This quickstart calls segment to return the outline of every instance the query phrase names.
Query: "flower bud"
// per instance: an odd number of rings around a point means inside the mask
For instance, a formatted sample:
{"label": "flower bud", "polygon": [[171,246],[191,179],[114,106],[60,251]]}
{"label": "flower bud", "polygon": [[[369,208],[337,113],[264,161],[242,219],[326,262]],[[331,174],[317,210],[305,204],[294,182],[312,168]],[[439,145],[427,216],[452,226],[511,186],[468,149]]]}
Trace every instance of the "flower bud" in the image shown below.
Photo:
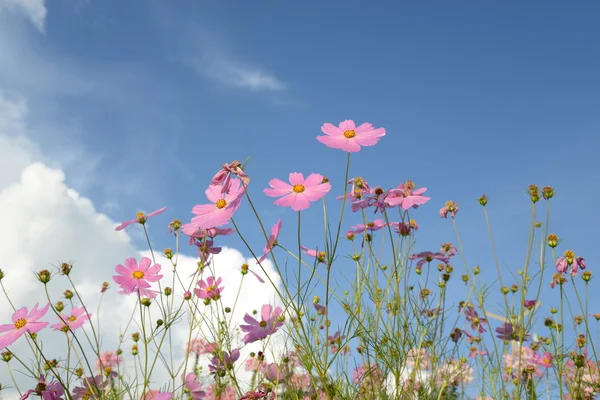
{"label": "flower bud", "polygon": [[320,296],[314,296],[312,301],[314,305],[315,304],[316,304],[320,302]]}
{"label": "flower bud", "polygon": [[353,254],[351,258],[353,259],[351,260],[358,261],[361,259],[361,255],[357,253]]}
{"label": "flower bud", "polygon": [[480,204],[481,205],[485,207],[487,205],[488,201],[487,197],[484,193],[478,200]]}
{"label": "flower bud", "polygon": [[519,285],[513,284],[510,289],[512,293],[514,293],[518,292],[519,289],[518,286]]}
{"label": "flower bud", "polygon": [[539,189],[537,185],[530,185],[528,189],[528,190],[530,197],[531,200],[534,204],[540,200],[539,191]]}
{"label": "flower bud", "polygon": [[149,307],[151,304],[151,299],[147,298],[142,298],[141,300],[141,304],[144,306]]}
{"label": "flower bud", "polygon": [[132,334],[132,339],[136,344],[139,340],[139,334],[140,333],[136,332]]}
{"label": "flower bud", "polygon": [[509,293],[510,289],[508,287],[504,286],[500,288],[501,292],[501,293],[505,295]]}
{"label": "flower bud", "polygon": [[80,368],[75,369],[75,375],[79,378],[81,378],[83,376],[84,372],[83,368],[79,367]]}
{"label": "flower bud", "polygon": [[586,283],[590,281],[592,276],[592,275],[591,271],[584,271],[581,276],[582,278]]}
{"label": "flower bud", "polygon": [[474,275],[479,275],[480,271],[480,269],[479,265],[478,265],[474,267],[473,272]]}
{"label": "flower bud", "polygon": [[64,309],[64,303],[62,301],[58,301],[55,305],[55,307],[58,312],[62,312]]}
{"label": "flower bud", "polygon": [[469,276],[465,274],[461,276],[462,281],[465,283],[467,283],[469,280]]}
{"label": "flower bud", "polygon": [[554,248],[558,246],[558,242],[559,240],[556,234],[549,234],[547,238],[547,243],[549,247]]}
{"label": "flower bud", "polygon": [[72,264],[66,263],[62,263],[60,269],[61,274],[64,275],[69,275],[72,269]]}
{"label": "flower bud", "polygon": [[173,254],[171,249],[169,248],[167,248],[163,250],[163,253],[167,259],[171,259],[173,258]]}
{"label": "flower bud", "polygon": [[170,296],[172,293],[172,288],[168,287],[165,287],[164,292],[165,296]]}
{"label": "flower bud", "polygon": [[51,277],[51,273],[47,270],[42,270],[37,273],[38,280],[44,284],[46,284],[50,281]]}
{"label": "flower bud", "polygon": [[554,195],[554,190],[552,187],[548,186],[542,188],[542,192],[543,198],[547,200],[551,199]]}
{"label": "flower bud", "polygon": [[5,276],[3,271],[4,270],[0,269],[0,279],[1,281],[4,277]]}
{"label": "flower bud", "polygon": [[552,314],[556,314],[558,312],[557,308],[553,307],[550,309],[550,311]]}
{"label": "flower bud", "polygon": [[12,359],[13,355],[10,351],[7,350],[7,351],[1,353],[2,360],[7,363]]}
{"label": "flower bud", "polygon": [[137,345],[133,345],[131,351],[132,355],[134,355],[134,356],[138,354],[138,347]]}
{"label": "flower bud", "polygon": [[355,233],[353,231],[350,231],[346,232],[346,239],[351,240],[353,240],[355,236]]}
{"label": "flower bud", "polygon": [[183,296],[185,300],[190,300],[192,297],[192,293],[190,291],[186,291]]}
{"label": "flower bud", "polygon": [[103,282],[101,289],[101,293],[107,292],[106,291],[109,287],[109,283],[107,282]]}
{"label": "flower bud", "polygon": [[230,307],[225,307],[224,311],[226,312],[224,313],[231,313],[231,311],[232,311]]}

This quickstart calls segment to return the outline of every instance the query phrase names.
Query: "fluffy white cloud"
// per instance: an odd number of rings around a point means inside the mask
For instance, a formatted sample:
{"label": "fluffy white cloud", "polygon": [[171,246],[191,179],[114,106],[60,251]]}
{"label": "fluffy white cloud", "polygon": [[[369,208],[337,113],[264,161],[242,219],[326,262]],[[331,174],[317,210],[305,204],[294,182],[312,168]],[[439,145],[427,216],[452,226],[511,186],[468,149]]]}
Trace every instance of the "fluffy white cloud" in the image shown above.
{"label": "fluffy white cloud", "polygon": [[47,14],[47,11],[44,0],[0,0],[0,12],[4,10],[15,12],[23,15],[30,19],[31,23],[41,32],[44,32],[45,19]]}
{"label": "fluffy white cloud", "polygon": [[[61,262],[73,262],[72,278],[93,315],[100,298],[100,288],[103,281],[111,282],[115,265],[123,262],[128,257],[150,256],[146,249],[135,249],[130,236],[140,229],[138,224],[123,232],[114,232],[116,222],[98,211],[91,200],[82,196],[65,183],[65,175],[61,170],[49,167],[43,162],[38,147],[26,138],[27,102],[23,97],[0,92],[0,166],[3,170],[0,191],[0,264],[5,274],[2,281],[15,308],[34,306],[35,302],[46,303],[43,285],[35,278],[34,273],[43,269],[54,271]],[[252,265],[237,249],[226,248],[214,258],[216,276],[222,276],[225,289],[222,300],[224,306],[236,307],[231,315],[232,327],[239,325],[245,313],[275,301],[275,291],[269,283],[261,284],[250,273],[243,278],[239,271],[243,262]],[[117,346],[118,336],[125,328],[135,305],[134,296],[119,296],[113,282],[112,287],[104,296],[100,310],[102,350],[114,350]],[[64,340],[61,334],[48,329],[40,334],[50,358],[65,359]],[[175,360],[180,360],[187,341],[187,314],[183,319],[172,332]],[[63,291],[70,288],[64,276],[55,275],[47,286],[53,301],[59,300]],[[197,269],[195,257],[180,256],[177,272],[184,281]],[[13,310],[3,295],[0,299],[0,324],[9,323]],[[25,339],[21,338],[10,350],[27,360],[31,354]],[[156,261],[163,266],[164,282],[172,282],[172,274],[169,261],[159,254]],[[0,383],[10,385],[5,362],[0,364]],[[16,372],[17,381],[22,389],[32,385],[32,381]],[[264,266],[277,285],[281,282],[270,264]],[[159,360],[158,378],[152,383],[159,386],[167,381],[161,382],[160,376],[165,376]],[[246,346],[242,352],[242,361],[251,350],[259,350],[256,346]],[[55,317],[48,313],[43,320],[55,322]],[[148,222],[166,225],[159,217]],[[128,355],[129,344],[123,345],[124,355]],[[17,394],[3,391],[6,399]],[[181,297],[182,289],[176,284],[175,291]],[[18,370],[22,370],[14,361],[10,364]],[[133,324],[128,334],[138,329]],[[188,246],[183,238],[182,248]],[[241,334],[236,340],[241,345]],[[156,232],[166,232],[158,228]],[[154,311],[153,318],[158,318]]]}

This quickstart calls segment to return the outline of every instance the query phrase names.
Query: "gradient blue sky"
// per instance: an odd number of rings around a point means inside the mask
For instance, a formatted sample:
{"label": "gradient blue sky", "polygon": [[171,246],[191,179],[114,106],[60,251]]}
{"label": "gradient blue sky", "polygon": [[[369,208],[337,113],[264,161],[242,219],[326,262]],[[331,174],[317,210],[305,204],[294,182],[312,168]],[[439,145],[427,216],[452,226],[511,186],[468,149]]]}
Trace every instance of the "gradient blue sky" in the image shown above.
{"label": "gradient blue sky", "polygon": [[[528,184],[555,186],[550,230],[565,239],[560,251],[570,248],[585,257],[592,272],[599,261],[595,231],[600,221],[597,211],[600,137],[600,2],[505,1],[494,3],[457,2],[415,3],[404,2],[164,1],[94,1],[56,0],[48,3],[43,33],[19,13],[0,13],[0,87],[28,96],[32,137],[67,172],[67,182],[115,220],[130,219],[139,208],[148,212],[165,205],[170,207],[160,221],[165,224],[172,218],[190,219],[192,205],[206,201],[203,192],[221,162],[252,157],[247,170],[252,178],[252,194],[267,226],[284,219],[283,239],[294,245],[295,213],[274,206],[261,192],[271,177],[286,178],[290,171],[327,174],[334,184],[329,203],[343,191],[344,152],[328,149],[315,140],[323,123],[352,119],[385,127],[388,133],[379,144],[352,157],[351,176],[364,176],[373,184],[392,187],[408,178],[427,188],[432,201],[412,214],[420,224],[417,251],[438,250],[440,242],[456,241],[450,221],[439,219],[438,210],[447,199],[460,203],[458,221],[469,265],[480,264],[492,280],[495,276],[483,213],[476,199],[486,192],[501,263],[517,270],[524,263],[530,205],[526,192]],[[258,236],[247,205],[237,215],[259,249],[265,240]],[[305,213],[307,237],[311,226],[320,227],[317,207]],[[157,247],[167,247],[169,241],[155,227]],[[347,214],[345,227],[359,223],[359,217]],[[228,239],[223,242],[242,250],[240,241]],[[318,236],[306,246],[322,245]]]}

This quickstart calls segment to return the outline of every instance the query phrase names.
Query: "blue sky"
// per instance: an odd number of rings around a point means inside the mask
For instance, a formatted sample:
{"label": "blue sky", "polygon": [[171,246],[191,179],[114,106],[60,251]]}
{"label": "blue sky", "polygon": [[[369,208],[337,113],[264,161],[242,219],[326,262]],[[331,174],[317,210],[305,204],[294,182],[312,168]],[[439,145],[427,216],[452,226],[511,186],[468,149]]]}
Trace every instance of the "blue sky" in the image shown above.
{"label": "blue sky", "polygon": [[[517,269],[524,261],[530,205],[525,191],[530,183],[555,186],[550,230],[565,239],[560,251],[570,248],[586,258],[591,272],[599,262],[594,230],[600,222],[597,211],[600,135],[600,54],[598,50],[600,6],[598,2],[527,2],[414,4],[407,2],[332,2],[86,1],[62,0],[47,3],[43,22],[20,11],[0,14],[0,88],[28,98],[30,137],[67,174],[67,183],[116,221],[130,219],[138,209],[151,211],[166,204],[169,208],[162,221],[191,218],[191,206],[205,201],[203,191],[221,163],[251,157],[248,172],[252,178],[252,194],[267,226],[284,217],[284,240],[294,244],[295,214],[278,208],[261,191],[272,177],[286,178],[290,171],[323,173],[333,181],[329,204],[341,193],[345,153],[328,149],[315,140],[323,123],[351,119],[386,127],[387,134],[377,147],[366,149],[352,158],[351,176],[361,175],[374,184],[391,187],[409,178],[427,189],[432,201],[412,214],[421,225],[417,250],[437,250],[441,242],[456,241],[450,221],[439,219],[438,210],[447,199],[460,203],[458,221],[469,265],[480,264],[493,280],[495,276],[485,223],[477,198],[486,192],[501,263]],[[317,207],[306,212],[306,230],[320,226]],[[255,230],[247,205],[239,212],[238,221]],[[167,238],[156,230],[157,247],[167,247]],[[345,227],[360,222],[358,217],[347,214]],[[256,234],[251,242],[260,249],[264,240]],[[227,239],[225,243],[241,250],[239,241]]]}

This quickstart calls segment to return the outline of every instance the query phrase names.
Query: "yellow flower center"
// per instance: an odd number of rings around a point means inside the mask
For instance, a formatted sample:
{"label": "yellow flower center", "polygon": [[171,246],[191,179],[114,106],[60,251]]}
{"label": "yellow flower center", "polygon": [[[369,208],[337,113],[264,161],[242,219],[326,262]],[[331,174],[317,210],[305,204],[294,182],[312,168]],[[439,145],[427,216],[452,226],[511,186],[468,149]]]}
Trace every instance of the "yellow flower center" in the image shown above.
{"label": "yellow flower center", "polygon": [[568,250],[564,252],[564,258],[567,259],[568,264],[570,265],[572,264],[575,257],[574,251]]}
{"label": "yellow flower center", "polygon": [[297,184],[298,185],[293,185],[293,192],[297,193],[301,193],[305,191],[305,186]]}
{"label": "yellow flower center", "polygon": [[78,318],[77,317],[72,315],[72,316],[69,317],[68,320],[69,321],[73,322],[74,321]]}
{"label": "yellow flower center", "polygon": [[356,134],[354,130],[348,130],[344,132],[344,137],[348,139],[350,139],[356,136]]}
{"label": "yellow flower center", "polygon": [[132,278],[138,279],[138,280],[143,278],[144,277],[144,273],[143,272],[138,270],[139,271],[134,271],[132,275],[134,277]]}
{"label": "yellow flower center", "polygon": [[23,328],[26,324],[27,323],[26,319],[22,318],[20,318],[14,323],[15,329],[19,329]]}
{"label": "yellow flower center", "polygon": [[224,199],[220,199],[216,202],[216,206],[219,210],[220,209],[224,208],[227,204],[227,201]]}
{"label": "yellow flower center", "polygon": [[367,226],[371,228],[375,226],[375,223],[374,222],[370,222],[366,224],[368,225]]}

